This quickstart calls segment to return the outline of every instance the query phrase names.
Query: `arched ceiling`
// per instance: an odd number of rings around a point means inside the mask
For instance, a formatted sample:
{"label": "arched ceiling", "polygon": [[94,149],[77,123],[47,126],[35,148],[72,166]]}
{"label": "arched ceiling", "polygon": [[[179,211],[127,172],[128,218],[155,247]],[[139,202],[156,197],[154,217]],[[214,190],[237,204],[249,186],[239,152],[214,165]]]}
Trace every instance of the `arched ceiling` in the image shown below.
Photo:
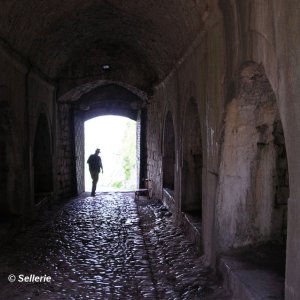
{"label": "arched ceiling", "polygon": [[[146,91],[165,77],[203,27],[202,17],[207,9],[207,0],[75,0],[2,0],[1,4],[0,17],[0,36],[3,42],[18,52],[45,75],[54,80],[69,79],[94,78],[124,82]],[[100,69],[103,64],[109,64],[111,68],[108,72]]]}

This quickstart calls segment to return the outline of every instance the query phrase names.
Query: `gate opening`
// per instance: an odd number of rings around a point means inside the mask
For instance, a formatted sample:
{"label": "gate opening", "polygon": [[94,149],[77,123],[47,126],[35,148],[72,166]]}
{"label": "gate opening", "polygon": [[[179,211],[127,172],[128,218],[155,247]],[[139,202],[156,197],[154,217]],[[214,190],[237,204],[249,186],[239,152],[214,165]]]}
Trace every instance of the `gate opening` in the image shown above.
{"label": "gate opening", "polygon": [[98,147],[101,151],[100,155],[103,165],[103,174],[100,173],[96,191],[122,191],[135,190],[137,187],[137,147],[136,142],[137,122],[125,117],[108,115],[94,118],[84,122],[85,142],[85,191],[91,191],[92,185],[92,181],[87,162],[89,156],[94,153]]}

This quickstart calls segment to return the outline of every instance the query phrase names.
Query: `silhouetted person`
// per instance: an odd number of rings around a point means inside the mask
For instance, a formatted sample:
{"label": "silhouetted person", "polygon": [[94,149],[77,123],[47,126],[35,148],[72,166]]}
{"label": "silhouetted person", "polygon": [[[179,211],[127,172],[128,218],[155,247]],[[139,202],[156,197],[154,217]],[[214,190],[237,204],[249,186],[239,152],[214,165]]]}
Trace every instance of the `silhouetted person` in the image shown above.
{"label": "silhouetted person", "polygon": [[96,187],[98,180],[100,171],[101,169],[103,174],[103,168],[101,158],[99,155],[100,151],[100,149],[96,149],[95,154],[90,155],[87,161],[87,162],[89,165],[89,169],[91,176],[92,180],[92,189],[91,196],[95,196]]}

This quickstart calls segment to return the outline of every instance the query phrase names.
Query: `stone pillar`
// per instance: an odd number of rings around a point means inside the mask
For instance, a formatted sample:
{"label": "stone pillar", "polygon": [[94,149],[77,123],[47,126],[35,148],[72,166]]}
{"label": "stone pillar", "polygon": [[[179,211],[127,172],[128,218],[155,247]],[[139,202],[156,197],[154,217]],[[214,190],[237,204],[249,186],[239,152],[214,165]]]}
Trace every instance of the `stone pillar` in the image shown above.
{"label": "stone pillar", "polygon": [[84,133],[84,123],[82,114],[78,111],[75,111],[74,116],[74,128],[75,148],[76,170],[77,192],[79,194],[85,191],[85,185],[84,168],[85,166],[84,149],[85,138]]}
{"label": "stone pillar", "polygon": [[299,254],[300,244],[300,187],[299,183],[300,173],[300,161],[299,157],[300,149],[300,103],[299,99],[300,91],[300,14],[299,0],[292,0],[288,1],[282,0],[274,1],[274,10],[276,17],[275,27],[276,35],[277,52],[279,67],[279,87],[278,92],[279,102],[279,106],[285,137],[288,161],[290,194],[288,212],[287,243],[286,270],[285,295],[285,299],[293,300],[300,299],[300,278],[299,274],[300,266],[300,258]]}

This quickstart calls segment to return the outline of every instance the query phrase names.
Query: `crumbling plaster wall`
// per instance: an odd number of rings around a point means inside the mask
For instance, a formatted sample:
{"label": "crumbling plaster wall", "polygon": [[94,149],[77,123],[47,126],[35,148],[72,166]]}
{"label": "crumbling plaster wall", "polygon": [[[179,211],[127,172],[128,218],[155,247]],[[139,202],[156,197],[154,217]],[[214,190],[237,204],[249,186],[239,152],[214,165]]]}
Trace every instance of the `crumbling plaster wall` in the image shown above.
{"label": "crumbling plaster wall", "polygon": [[207,32],[200,33],[185,55],[169,75],[156,89],[148,107],[147,141],[148,155],[147,159],[148,163],[147,173],[149,178],[153,180],[154,192],[157,197],[162,198],[162,141],[164,129],[164,123],[168,110],[172,113],[175,135],[175,204],[179,219],[181,215],[181,178],[183,154],[182,142],[186,107],[191,98],[195,99],[197,106],[197,112],[201,125],[200,129],[202,142],[203,160],[202,180],[203,184],[202,195],[204,257],[208,263],[213,264],[215,260],[214,253],[215,242],[214,229],[214,203],[217,186],[217,178],[223,111],[223,102],[224,50],[222,19],[217,7],[210,7],[209,15],[207,21]]}

